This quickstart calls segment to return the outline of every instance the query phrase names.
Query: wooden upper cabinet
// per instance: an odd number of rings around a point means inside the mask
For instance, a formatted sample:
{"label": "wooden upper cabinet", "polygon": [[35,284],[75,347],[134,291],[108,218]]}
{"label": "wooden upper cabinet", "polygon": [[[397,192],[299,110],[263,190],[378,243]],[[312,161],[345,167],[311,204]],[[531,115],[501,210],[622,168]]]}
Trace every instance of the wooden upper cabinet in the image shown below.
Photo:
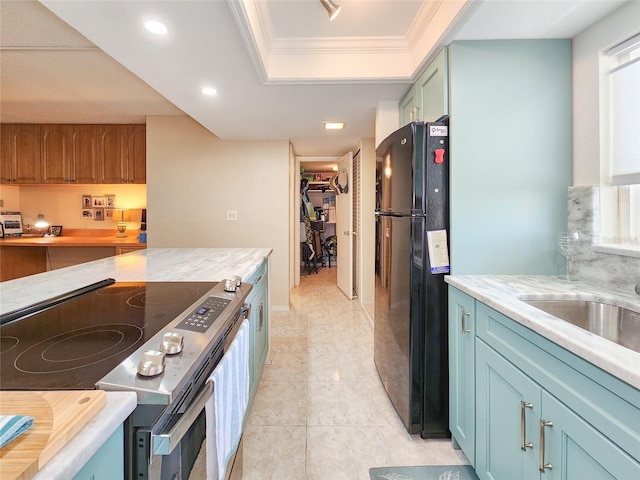
{"label": "wooden upper cabinet", "polygon": [[129,183],[144,184],[146,183],[146,125],[142,124],[137,125],[129,125],[129,155],[128,160]]}
{"label": "wooden upper cabinet", "polygon": [[97,127],[93,125],[60,125],[43,125],[42,140],[42,183],[55,184],[67,183],[80,184],[87,184],[98,183],[98,148]]}
{"label": "wooden upper cabinet", "polygon": [[146,183],[146,125],[101,125],[99,129],[99,155],[102,168],[100,175],[100,183]]}
{"label": "wooden upper cabinet", "polygon": [[99,163],[98,154],[98,130],[97,125],[70,125],[69,128],[70,153],[72,182],[80,184],[89,184],[98,182],[98,167]]}
{"label": "wooden upper cabinet", "polygon": [[1,184],[34,184],[41,183],[41,164],[40,160],[41,150],[41,126],[37,124],[1,124],[0,129],[0,158]]}

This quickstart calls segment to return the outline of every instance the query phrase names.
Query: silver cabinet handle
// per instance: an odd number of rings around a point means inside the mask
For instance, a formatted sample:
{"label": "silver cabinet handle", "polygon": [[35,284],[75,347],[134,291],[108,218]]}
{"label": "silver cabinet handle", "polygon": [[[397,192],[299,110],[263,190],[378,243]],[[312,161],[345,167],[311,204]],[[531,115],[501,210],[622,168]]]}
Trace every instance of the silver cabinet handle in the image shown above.
{"label": "silver cabinet handle", "polygon": [[470,329],[466,329],[466,322],[465,320],[467,316],[470,316],[470,313],[463,310],[462,309],[461,316],[461,333],[462,335],[470,333]]}
{"label": "silver cabinet handle", "polygon": [[259,319],[258,330],[261,331],[262,331],[264,324],[264,305],[261,303],[258,308],[259,308]]}
{"label": "silver cabinet handle", "polygon": [[553,423],[544,419],[540,419],[540,460],[539,471],[544,473],[546,469],[552,470],[552,464],[549,463],[545,464],[545,427],[553,427]]}
{"label": "silver cabinet handle", "polygon": [[533,444],[530,442],[526,442],[526,423],[525,412],[526,408],[533,408],[533,404],[521,400],[521,447],[520,447],[522,451],[526,451],[526,448],[533,448]]}

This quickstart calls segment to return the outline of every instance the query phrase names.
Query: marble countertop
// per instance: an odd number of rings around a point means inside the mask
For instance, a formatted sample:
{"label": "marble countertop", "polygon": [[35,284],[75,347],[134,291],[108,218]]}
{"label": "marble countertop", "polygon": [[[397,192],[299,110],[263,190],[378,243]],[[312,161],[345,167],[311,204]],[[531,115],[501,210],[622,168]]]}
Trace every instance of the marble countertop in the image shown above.
{"label": "marble countertop", "polygon": [[221,281],[234,275],[239,275],[244,279],[254,273],[261,264],[271,253],[271,249],[265,248],[151,248],[126,254],[115,256],[4,282],[0,282],[0,314],[9,312],[71,291],[107,278],[112,278],[118,281],[145,281],[150,282],[173,281]]}
{"label": "marble countertop", "polygon": [[48,462],[33,476],[31,480],[61,480],[73,478],[100,448],[103,444],[135,409],[137,400],[135,392],[106,392],[106,404],[100,412],[79,432]]}
{"label": "marble countertop", "polygon": [[550,295],[560,299],[575,299],[597,301],[616,304],[640,312],[640,297],[632,291],[628,292],[580,281],[568,281],[550,276],[530,276],[508,275],[500,276],[466,275],[446,277],[446,282],[566,349],[640,390],[640,353],[621,346],[542,311],[522,301],[526,300],[544,299]]}

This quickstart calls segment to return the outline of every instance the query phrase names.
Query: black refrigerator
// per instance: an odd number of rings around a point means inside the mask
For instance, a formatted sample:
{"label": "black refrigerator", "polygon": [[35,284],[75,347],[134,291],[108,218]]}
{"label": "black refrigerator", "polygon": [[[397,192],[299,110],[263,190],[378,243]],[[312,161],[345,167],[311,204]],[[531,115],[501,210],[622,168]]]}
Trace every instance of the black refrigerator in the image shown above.
{"label": "black refrigerator", "polygon": [[376,150],[376,222],[374,336],[374,358],[377,370],[390,399],[409,432],[427,438],[450,437],[448,425],[448,395],[447,288],[444,278],[449,272],[449,192],[448,117],[443,117],[435,122],[414,122],[401,128],[386,138]]}

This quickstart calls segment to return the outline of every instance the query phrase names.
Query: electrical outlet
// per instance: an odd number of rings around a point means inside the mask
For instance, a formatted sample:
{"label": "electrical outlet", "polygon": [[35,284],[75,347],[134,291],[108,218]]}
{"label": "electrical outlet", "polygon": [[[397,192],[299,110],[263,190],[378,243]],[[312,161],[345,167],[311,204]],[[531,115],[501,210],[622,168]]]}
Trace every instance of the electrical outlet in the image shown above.
{"label": "electrical outlet", "polygon": [[237,219],[237,210],[227,210],[227,221],[236,221]]}

